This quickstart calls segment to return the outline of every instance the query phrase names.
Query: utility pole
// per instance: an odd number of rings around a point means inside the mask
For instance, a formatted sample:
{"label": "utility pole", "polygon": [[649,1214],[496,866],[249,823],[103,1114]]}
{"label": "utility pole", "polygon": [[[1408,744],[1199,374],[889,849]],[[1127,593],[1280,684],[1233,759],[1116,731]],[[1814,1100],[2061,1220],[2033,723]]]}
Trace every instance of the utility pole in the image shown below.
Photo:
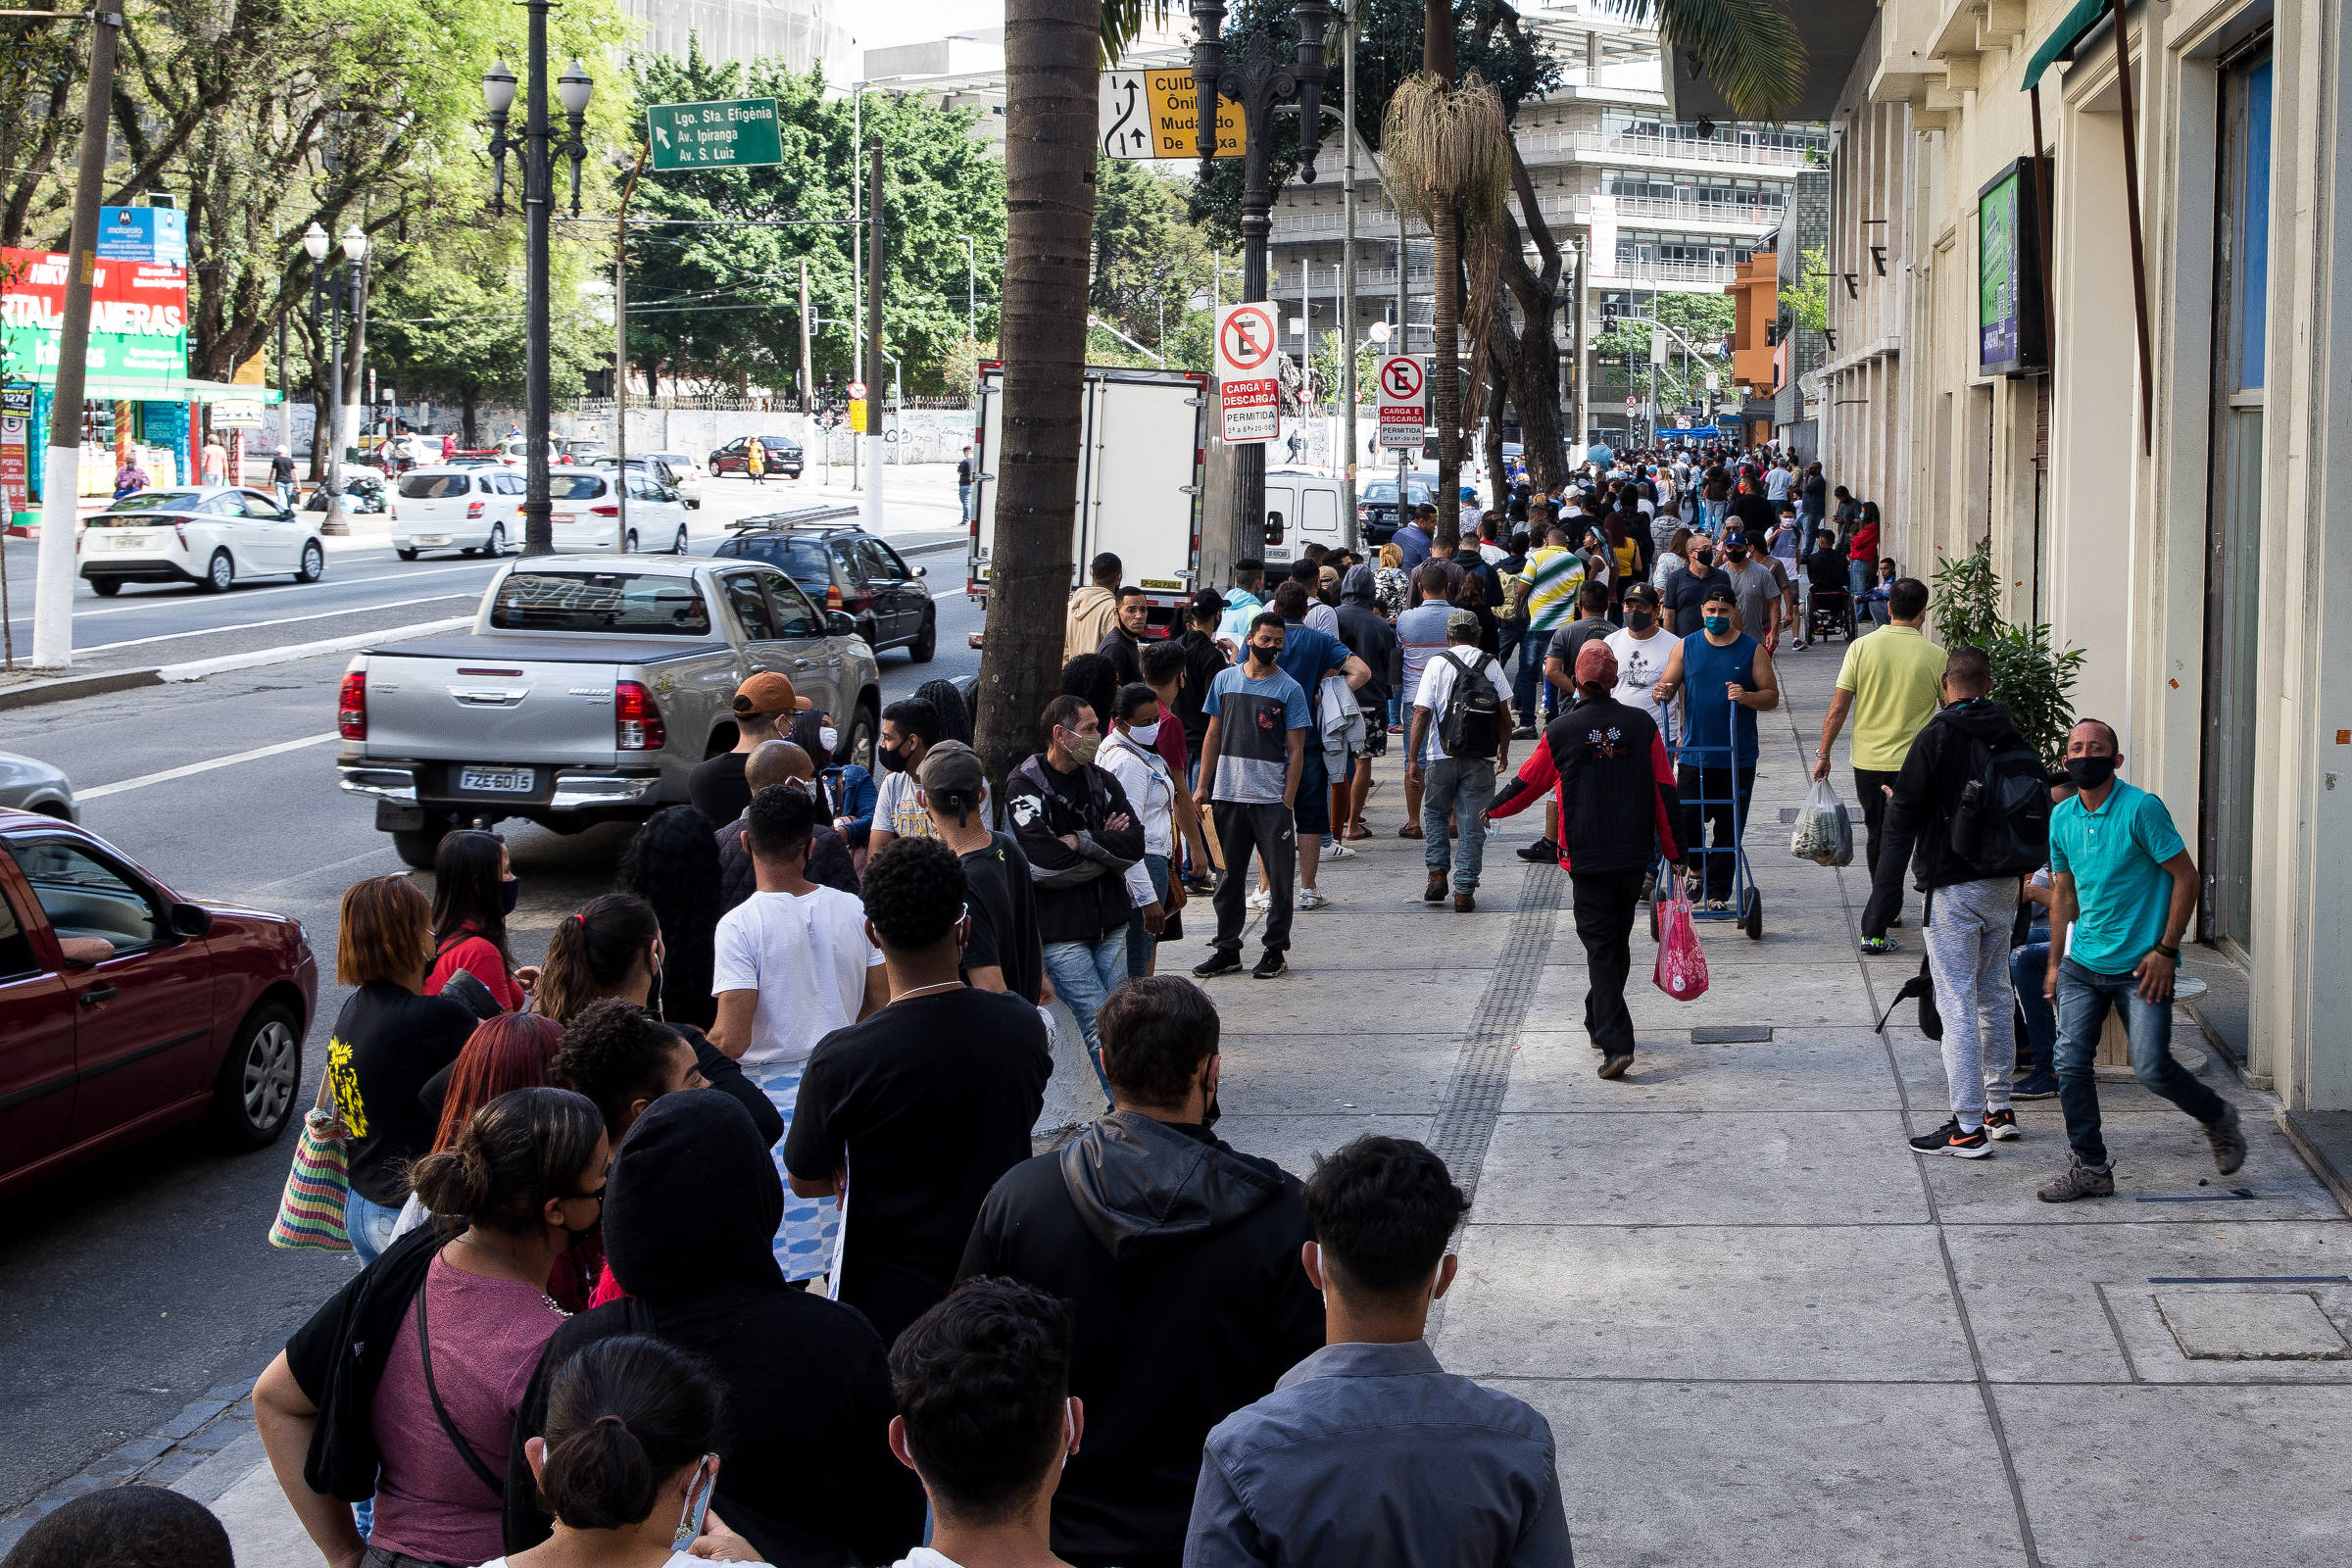
{"label": "utility pole", "polygon": [[[808,259],[804,258],[799,265],[799,318],[801,397],[803,413],[813,416],[815,410],[815,390],[812,371],[812,348]],[[828,430],[826,437],[827,466],[830,463],[830,434]]]}
{"label": "utility pole", "polygon": [[883,199],[884,153],[878,134],[869,144],[870,181],[866,204],[873,231],[866,249],[867,308],[865,317],[866,448],[867,493],[865,506],[867,530],[878,535],[884,530],[883,498],[884,448],[880,408],[885,364],[883,350],[883,295],[885,269],[885,220]]}
{"label": "utility pole", "polygon": [[1571,245],[1574,252],[1572,311],[1575,373],[1575,430],[1572,438],[1575,461],[1570,467],[1580,466],[1590,442],[1590,367],[1587,337],[1587,318],[1591,240],[1589,235],[1583,243]]}
{"label": "utility pole", "polygon": [[1350,5],[1344,20],[1342,111],[1344,159],[1343,220],[1343,252],[1340,286],[1340,340],[1346,363],[1342,374],[1347,457],[1343,472],[1343,538],[1350,552],[1359,547],[1356,508],[1356,485],[1358,446],[1357,410],[1358,406],[1355,282],[1355,235],[1357,193],[1356,142],[1353,125],[1355,99],[1355,37],[1359,21],[1356,5]]}
{"label": "utility pole", "polygon": [[641,150],[626,181],[617,212],[614,272],[615,359],[613,381],[617,517],[616,553],[626,553],[629,530],[626,413],[627,404],[628,351],[626,317],[626,216],[638,178],[651,152],[649,148]]}
{"label": "utility pole", "polygon": [[[858,176],[856,162],[858,150],[864,143],[861,125],[863,82],[853,84],[853,126],[851,187],[853,202],[852,234],[853,331],[852,364],[865,364],[866,318],[864,185]],[[868,405],[868,432],[862,436],[852,432],[852,483],[854,492],[859,488],[862,451],[860,443],[872,441],[871,403]],[[875,382],[868,381],[869,394]]]}
{"label": "utility pole", "polygon": [[290,454],[291,446],[290,432],[292,394],[288,349],[288,313],[281,305],[277,326],[277,357],[281,399],[279,410],[277,446]]}

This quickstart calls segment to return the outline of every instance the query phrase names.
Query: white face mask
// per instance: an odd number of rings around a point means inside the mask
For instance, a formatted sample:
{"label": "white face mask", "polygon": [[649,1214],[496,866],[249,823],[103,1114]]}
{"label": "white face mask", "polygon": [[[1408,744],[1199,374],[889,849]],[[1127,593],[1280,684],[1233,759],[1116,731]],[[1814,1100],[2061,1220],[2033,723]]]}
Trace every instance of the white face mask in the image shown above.
{"label": "white face mask", "polygon": [[818,737],[821,747],[828,753],[835,751],[838,745],[838,731],[835,726],[828,724],[819,726]]}
{"label": "white face mask", "polygon": [[1132,740],[1142,747],[1149,748],[1154,746],[1161,722],[1156,720],[1149,725],[1129,725],[1126,730]]}

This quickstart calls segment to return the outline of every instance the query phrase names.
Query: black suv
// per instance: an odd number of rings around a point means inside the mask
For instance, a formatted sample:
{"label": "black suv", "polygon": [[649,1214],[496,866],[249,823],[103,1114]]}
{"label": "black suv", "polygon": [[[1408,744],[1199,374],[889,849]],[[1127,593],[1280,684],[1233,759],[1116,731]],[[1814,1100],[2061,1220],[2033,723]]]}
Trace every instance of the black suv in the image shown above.
{"label": "black suv", "polygon": [[710,452],[706,466],[710,476],[715,478],[727,473],[749,473],[748,453],[752,440],[759,439],[764,447],[764,473],[787,478],[799,478],[804,470],[804,454],[801,445],[782,437],[763,436],[740,438]]}
{"label": "black suv", "polygon": [[936,611],[921,564],[908,565],[887,542],[852,524],[801,524],[753,516],[733,525],[737,532],[714,549],[715,557],[758,560],[779,566],[828,611],[844,611],[856,620],[858,633],[878,655],[889,648],[906,648],[912,662],[928,662],[936,652]]}

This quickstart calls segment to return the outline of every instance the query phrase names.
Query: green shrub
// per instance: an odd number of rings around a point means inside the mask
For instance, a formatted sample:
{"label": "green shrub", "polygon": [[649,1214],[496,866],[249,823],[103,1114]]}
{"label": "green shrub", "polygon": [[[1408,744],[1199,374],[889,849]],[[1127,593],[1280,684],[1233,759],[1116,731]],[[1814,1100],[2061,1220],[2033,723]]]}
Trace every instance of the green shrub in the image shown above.
{"label": "green shrub", "polygon": [[1967,556],[1943,561],[1935,573],[1931,604],[1936,635],[1946,648],[1970,644],[1985,650],[1992,668],[1995,696],[2053,770],[2062,762],[2066,737],[2074,719],[2071,698],[2085,653],[2078,647],[2053,650],[2047,623],[2012,625],[2000,613],[2001,584],[1991,563],[1988,542]]}

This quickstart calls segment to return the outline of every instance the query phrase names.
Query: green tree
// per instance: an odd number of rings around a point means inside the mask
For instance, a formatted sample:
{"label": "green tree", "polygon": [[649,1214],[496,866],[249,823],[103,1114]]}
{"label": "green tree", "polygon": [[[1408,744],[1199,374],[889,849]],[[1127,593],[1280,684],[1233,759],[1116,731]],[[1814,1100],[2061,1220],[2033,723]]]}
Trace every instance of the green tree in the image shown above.
{"label": "green tree", "polygon": [[[1159,338],[1180,332],[1197,300],[1207,300],[1216,269],[1210,235],[1190,220],[1185,185],[1152,172],[1147,162],[1102,159],[1098,162],[1090,304],[1096,315],[1163,355],[1169,351]],[[1239,273],[1237,254],[1228,258],[1227,268]]]}
{"label": "green tree", "polygon": [[1994,676],[1992,692],[2052,769],[2061,765],[2067,734],[2074,721],[2071,695],[2086,654],[2080,647],[2053,648],[2047,623],[2011,623],[2001,614],[2002,581],[1992,564],[1989,540],[1984,540],[1967,556],[1941,561],[1936,569],[1931,604],[1938,639],[1948,647],[1974,645],[1985,651]]}
{"label": "green tree", "polygon": [[[1337,405],[1345,395],[1346,351],[1337,331],[1326,331],[1315,343],[1309,362],[1309,375],[1316,402]],[[1360,403],[1374,400],[1374,380],[1380,358],[1379,346],[1359,341],[1356,347],[1357,396]]]}
{"label": "green tree", "polygon": [[1818,333],[1826,329],[1828,301],[1828,269],[1824,252],[1819,249],[1806,249],[1801,253],[1800,275],[1797,282],[1780,291],[1778,300],[1796,325]]}

